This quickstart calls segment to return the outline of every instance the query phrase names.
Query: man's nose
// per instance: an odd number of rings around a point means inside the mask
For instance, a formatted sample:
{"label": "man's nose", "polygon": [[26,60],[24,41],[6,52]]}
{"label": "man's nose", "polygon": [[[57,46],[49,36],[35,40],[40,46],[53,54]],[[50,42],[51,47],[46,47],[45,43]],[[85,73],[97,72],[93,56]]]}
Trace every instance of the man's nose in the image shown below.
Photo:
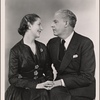
{"label": "man's nose", "polygon": [[52,21],[51,26],[52,27],[54,27],[54,23]]}

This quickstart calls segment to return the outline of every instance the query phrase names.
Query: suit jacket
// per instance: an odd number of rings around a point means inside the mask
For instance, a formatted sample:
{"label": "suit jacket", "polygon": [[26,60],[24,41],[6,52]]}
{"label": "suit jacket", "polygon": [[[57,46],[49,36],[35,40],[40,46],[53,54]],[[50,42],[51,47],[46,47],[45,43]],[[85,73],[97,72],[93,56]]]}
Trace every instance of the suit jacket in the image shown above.
{"label": "suit jacket", "polygon": [[36,86],[37,84],[47,80],[51,80],[53,79],[53,75],[52,68],[50,66],[49,59],[46,46],[44,44],[37,41],[35,41],[37,50],[37,57],[33,54],[29,46],[25,45],[23,42],[23,40],[22,40],[16,44],[10,51],[9,64],[9,80],[10,84],[16,87],[27,88],[36,88]]}
{"label": "suit jacket", "polygon": [[78,34],[75,31],[74,34],[71,40],[63,58],[61,62],[59,59],[59,48],[61,39],[58,37],[56,37],[50,40],[47,45],[49,51],[49,55],[51,60],[51,65],[53,62],[55,69],[56,67],[57,72],[58,72],[56,80],[57,79],[63,79],[65,84],[65,86],[73,96],[80,96],[92,98],[95,98],[95,80],[94,76],[95,68],[95,60],[94,49],[92,41],[88,38]]}

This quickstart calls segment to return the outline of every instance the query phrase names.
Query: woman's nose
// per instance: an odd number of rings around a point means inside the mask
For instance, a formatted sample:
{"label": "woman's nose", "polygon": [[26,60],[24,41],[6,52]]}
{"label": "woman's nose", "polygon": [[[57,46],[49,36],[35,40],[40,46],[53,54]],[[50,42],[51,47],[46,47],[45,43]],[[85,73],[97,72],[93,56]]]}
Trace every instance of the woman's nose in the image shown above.
{"label": "woman's nose", "polygon": [[42,32],[43,28],[42,25],[40,29],[41,29]]}

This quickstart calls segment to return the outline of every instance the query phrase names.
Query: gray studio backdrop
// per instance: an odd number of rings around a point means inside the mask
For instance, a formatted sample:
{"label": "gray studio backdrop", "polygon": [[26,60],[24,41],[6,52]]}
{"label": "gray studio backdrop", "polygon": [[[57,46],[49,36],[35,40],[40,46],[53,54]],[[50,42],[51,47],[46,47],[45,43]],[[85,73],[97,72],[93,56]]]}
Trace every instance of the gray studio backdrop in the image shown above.
{"label": "gray studio backdrop", "polygon": [[5,26],[6,30],[5,31],[5,66],[5,88],[6,90],[9,85],[8,78],[8,71],[9,65],[8,67],[9,56],[9,52],[12,46],[13,47],[22,37],[18,34],[17,30],[19,26],[21,20],[24,15],[31,13],[35,13],[39,15],[41,17],[42,21],[43,29],[44,29],[41,34],[41,36],[38,40],[46,44],[49,39],[53,37],[54,37],[53,34],[51,27],[51,23],[53,18],[54,13],[61,8],[67,8],[73,11],[76,15],[78,20],[76,25],[75,30],[83,35],[87,36],[93,40],[95,47],[96,58],[97,56],[98,58],[98,36],[96,24],[97,24],[96,19],[96,0],[6,0],[5,3],[5,22],[6,20]]}

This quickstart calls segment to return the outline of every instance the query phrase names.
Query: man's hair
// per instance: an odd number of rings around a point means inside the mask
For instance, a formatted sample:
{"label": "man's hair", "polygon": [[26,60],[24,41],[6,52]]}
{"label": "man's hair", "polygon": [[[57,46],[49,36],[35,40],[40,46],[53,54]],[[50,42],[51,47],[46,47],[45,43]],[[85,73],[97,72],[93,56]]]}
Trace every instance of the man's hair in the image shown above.
{"label": "man's hair", "polygon": [[77,20],[76,16],[72,11],[65,9],[61,9],[56,12],[57,13],[61,14],[64,20],[70,19],[69,20],[69,22],[70,26],[74,28]]}

